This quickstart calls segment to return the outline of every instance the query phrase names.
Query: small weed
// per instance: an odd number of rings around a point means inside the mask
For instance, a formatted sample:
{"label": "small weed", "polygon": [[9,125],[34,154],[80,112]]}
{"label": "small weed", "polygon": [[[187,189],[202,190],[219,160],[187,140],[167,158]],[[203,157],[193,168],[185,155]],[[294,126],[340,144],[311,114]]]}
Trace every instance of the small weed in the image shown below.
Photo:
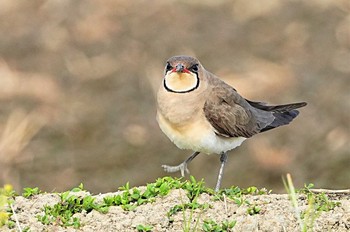
{"label": "small weed", "polygon": [[[207,193],[212,191],[204,186],[204,180],[196,181],[194,177],[190,175],[190,180],[182,182],[178,187],[186,191],[186,195],[189,200],[189,203],[184,203],[176,205],[169,210],[167,214],[169,222],[173,222],[173,217],[171,217],[182,210],[183,216],[183,231],[187,232],[188,231],[196,231],[198,226],[199,221],[202,212],[210,207],[210,205],[206,203],[202,204],[198,203],[197,200],[198,196],[202,193]],[[196,209],[200,209],[196,222],[193,226],[192,224],[193,214]],[[185,213],[188,208],[190,211],[189,215]]]}
{"label": "small weed", "polygon": [[[199,225],[200,218],[204,210],[208,209],[210,206],[208,203],[200,204],[196,202],[192,202],[190,203],[189,203],[181,205],[182,206],[183,220],[183,231],[186,232],[193,231],[197,231],[198,223]],[[196,209],[200,209],[200,213],[198,215],[196,219],[196,223],[192,226],[192,221],[194,213],[194,212]],[[187,214],[186,213],[186,209],[190,209],[190,211],[189,215]]]}
{"label": "small weed", "polygon": [[307,203],[308,206],[306,210],[301,212],[300,217],[303,221],[302,226],[303,224],[303,228],[302,231],[312,231],[315,220],[320,216],[321,212],[328,212],[338,206],[340,206],[340,202],[333,201],[329,200],[326,194],[324,193],[314,193],[310,190],[312,189],[314,185],[312,184],[308,184],[310,185],[305,185],[304,188],[300,189],[298,192],[306,195]]}
{"label": "small weed", "polygon": [[118,189],[124,192],[114,196],[105,197],[103,200],[104,202],[104,207],[107,208],[111,206],[121,206],[125,210],[134,210],[137,206],[154,201],[155,196],[164,196],[168,194],[171,189],[178,188],[181,186],[181,182],[177,179],[174,179],[169,177],[166,177],[159,179],[154,183],[148,184],[146,186],[146,190],[142,192],[137,188],[130,188],[129,182],[123,186]]}
{"label": "small weed", "polygon": [[251,195],[264,195],[269,194],[273,191],[271,190],[267,190],[266,188],[262,188],[260,189],[254,186],[252,186],[245,189],[242,189],[243,194],[246,195],[250,194]]}
{"label": "small weed", "polygon": [[[74,214],[79,213],[85,211],[88,213],[94,209],[100,211],[101,206],[94,203],[95,198],[91,196],[82,197],[74,195],[71,195],[72,191],[68,191],[60,194],[60,202],[52,206],[44,206],[44,215],[38,215],[37,217],[40,222],[44,224],[51,224],[56,223],[60,225],[65,227],[69,226],[73,226],[75,228],[80,228],[80,222],[79,218],[73,216]],[[81,185],[79,188],[75,188],[72,190],[77,191],[78,189],[82,190]]]}
{"label": "small weed", "polygon": [[[221,190],[218,194],[213,190],[205,187],[203,180],[197,181],[192,175],[189,180],[185,181],[176,178],[166,177],[157,179],[154,183],[147,184],[145,190],[141,190],[138,188],[131,188],[129,182],[119,188],[122,192],[116,195],[104,197],[102,203],[95,203],[95,198],[91,196],[80,197],[73,194],[75,192],[85,191],[83,184],[69,191],[60,194],[60,201],[52,206],[44,206],[42,215],[37,216],[38,220],[44,224],[57,224],[66,227],[70,226],[77,228],[81,227],[79,218],[73,215],[83,212],[88,213],[95,210],[101,213],[107,213],[110,206],[119,206],[123,209],[129,211],[134,210],[137,206],[154,201],[156,197],[167,195],[172,189],[182,189],[186,191],[186,195],[190,202],[177,205],[171,208],[167,214],[170,222],[173,220],[172,216],[178,212],[183,211],[184,223],[183,228],[185,231],[196,230],[199,222],[199,218],[202,212],[210,207],[208,203],[201,204],[197,202],[197,198],[201,193],[206,193],[215,197],[216,199],[221,200],[224,195],[233,200],[239,205],[245,204],[249,204],[243,196],[249,194],[253,194],[260,195],[270,193],[264,189],[259,189],[255,187],[250,187],[246,189],[241,189],[234,186],[228,189]],[[23,196],[27,198],[42,192],[37,188],[25,188]],[[254,205],[249,208],[248,213],[252,215],[256,214],[260,212],[260,208]],[[194,210],[200,210],[195,226],[191,226]],[[142,231],[150,231],[148,226],[138,225]],[[185,210],[190,210],[190,216],[186,215]],[[225,228],[230,224],[222,224],[221,227]]]}
{"label": "small weed", "polygon": [[204,220],[202,227],[203,231],[208,232],[225,232],[229,231],[236,225],[236,221],[234,220],[230,221],[226,220],[222,222],[220,224],[211,219],[207,220]]}
{"label": "small weed", "polygon": [[238,186],[232,186],[232,187],[225,189],[220,190],[214,197],[214,200],[222,200],[224,195],[238,204],[239,206],[243,204],[244,203],[243,196],[246,195],[262,195],[271,193],[271,190],[266,190],[265,188],[259,189],[258,188],[254,186],[246,188],[247,189],[236,187]]}
{"label": "small weed", "polygon": [[172,216],[179,212],[184,211],[188,209],[193,210],[198,209],[205,210],[211,207],[208,203],[200,204],[196,202],[192,202],[190,203],[186,203],[173,206],[168,212],[167,215],[170,220]]}
{"label": "small weed", "polygon": [[205,209],[209,207],[209,205],[205,203],[206,204],[200,204],[196,202],[197,198],[201,193],[208,192],[209,188],[208,190],[204,185],[204,181],[202,180],[198,182],[193,176],[190,176],[190,181],[186,181],[177,186],[178,188],[182,188],[183,189],[187,192],[186,195],[188,198],[190,202],[188,203],[183,203],[179,205],[176,205],[169,210],[168,215],[169,218],[175,214],[180,211],[184,211],[187,209],[192,209],[190,210],[199,209]]}
{"label": "small weed", "polygon": [[329,200],[326,194],[324,193],[314,193],[309,189],[313,188],[314,185],[312,184],[308,184],[310,185],[305,185],[304,188],[300,189],[298,192],[306,195],[308,202],[312,201],[314,205],[315,210],[319,212],[323,211],[326,212],[327,212],[334,209],[335,207],[340,206],[340,202],[333,201]]}
{"label": "small weed", "polygon": [[[314,223],[315,221],[322,211],[328,212],[329,211],[340,205],[340,202],[337,202],[329,200],[325,193],[314,193],[310,190],[314,185],[312,184],[306,185],[301,189],[297,191],[294,188],[293,182],[290,174],[287,174],[287,181],[283,177],[282,179],[286,189],[291,199],[291,201],[295,210],[295,215],[297,219],[300,226],[300,231],[305,232],[313,230]],[[301,212],[298,204],[298,194],[302,194],[306,195],[307,203],[308,207],[305,211]]]}
{"label": "small weed", "polygon": [[225,196],[230,199],[236,204],[239,206],[241,206],[244,202],[243,196],[242,192],[240,188],[235,186],[233,186],[230,188],[220,190],[217,194],[214,195],[214,200],[223,200],[224,195]]}
{"label": "small weed", "polygon": [[154,226],[146,225],[137,225],[136,228],[138,232],[148,232],[152,231],[153,227]]}
{"label": "small weed", "polygon": [[265,188],[259,189],[258,188],[254,186],[246,188],[247,189],[236,187],[238,186],[232,186],[232,187],[225,189],[220,190],[219,193],[215,194],[214,196],[214,200],[223,200],[224,196],[225,196],[239,206],[241,206],[244,204],[248,206],[247,213],[250,215],[254,215],[260,213],[261,209],[261,208],[256,205],[251,205],[251,203],[246,200],[244,196],[249,195],[262,195],[271,193],[271,190],[266,190]]}
{"label": "small weed", "polygon": [[146,185],[146,190],[142,192],[137,188],[130,188],[129,182],[118,189],[124,192],[114,196],[108,196],[103,199],[105,207],[114,206],[121,206],[125,210],[134,210],[137,206],[154,201],[155,197],[160,196],[164,196],[168,194],[170,190],[175,189],[181,188],[187,191],[188,198],[192,201],[195,197],[197,195],[205,191],[204,182],[202,181],[197,182],[193,177],[188,181],[181,182],[180,179],[175,179],[170,177],[158,178],[155,183],[151,183]]}
{"label": "small weed", "polygon": [[119,189],[123,191],[122,193],[114,196],[106,197],[103,200],[105,204],[106,207],[113,206],[120,206],[125,210],[132,210],[138,205],[145,203],[145,202],[149,198],[144,198],[141,193],[140,190],[135,188],[131,190],[129,186],[129,182],[126,185],[120,188]]}
{"label": "small weed", "polygon": [[[111,206],[119,206],[128,211],[134,210],[137,206],[154,201],[156,196],[164,196],[174,189],[184,189],[190,202],[174,206],[168,213],[169,221],[171,221],[173,215],[180,211],[184,211],[190,208],[191,212],[189,220],[186,220],[184,213],[184,221],[188,221],[184,227],[187,228],[192,219],[193,210],[199,209],[202,211],[210,207],[210,204],[199,204],[196,200],[199,195],[203,193],[214,195],[214,190],[204,187],[204,180],[197,181],[192,175],[188,181],[181,181],[181,179],[166,177],[157,179],[154,183],[147,184],[146,188],[143,192],[138,188],[131,188],[129,182],[118,189],[122,191],[120,194],[103,198],[103,202],[99,204],[95,203],[95,198],[91,196],[79,197],[71,193],[76,192],[85,191],[83,184],[69,191],[60,194],[60,202],[52,206],[44,206],[44,214],[37,216],[38,220],[44,224],[58,224],[66,227],[71,226],[78,229],[80,226],[80,219],[74,216],[76,213],[80,213],[84,211],[88,213],[94,210],[106,214]],[[224,194],[240,205],[244,203],[242,195],[251,194],[264,194],[268,192],[264,190],[260,190],[255,187],[251,187],[246,189],[241,189],[237,187],[230,187],[232,188],[223,190],[216,196],[219,200]],[[23,196],[27,198],[42,192],[37,188],[25,188]],[[249,211],[253,214],[258,213],[260,209],[255,206]]]}
{"label": "small weed", "polygon": [[83,183],[80,183],[78,187],[76,187],[69,191],[71,192],[75,192],[86,191],[84,188],[84,187]]}
{"label": "small weed", "polygon": [[[123,193],[113,196],[105,197],[102,203],[99,204],[95,203],[95,198],[91,196],[80,197],[70,193],[74,192],[85,191],[82,183],[77,187],[69,191],[60,194],[60,202],[52,206],[44,206],[44,215],[37,216],[38,220],[44,224],[51,224],[56,223],[65,227],[70,226],[76,228],[80,227],[80,219],[73,215],[84,211],[88,213],[94,210],[103,213],[107,213],[110,206],[120,206],[125,210],[132,210],[139,205],[154,201],[155,196],[164,196],[168,194],[171,189],[182,187],[182,183],[178,179],[174,179],[169,177],[165,177],[156,181],[155,183],[147,184],[146,190],[142,192],[137,188],[130,188],[129,183],[119,188]],[[28,196],[32,196],[36,192],[32,189],[27,189],[26,192]]]}
{"label": "small weed", "polygon": [[256,205],[250,205],[247,210],[247,213],[252,216],[256,214],[259,214],[261,210],[261,208]]}
{"label": "small weed", "polygon": [[190,181],[185,181],[181,187],[183,189],[187,191],[187,195],[188,199],[192,202],[193,201],[201,194],[207,192],[209,192],[209,189],[204,186],[204,182],[203,180],[199,181],[195,181],[197,180],[192,176],[190,176]]}
{"label": "small weed", "polygon": [[11,216],[11,212],[9,208],[9,206],[11,203],[11,199],[15,194],[15,193],[12,186],[10,185],[4,185],[4,187],[2,188],[0,188],[0,227],[6,224],[12,224],[10,220],[9,222],[9,217]]}
{"label": "small weed", "polygon": [[38,187],[34,187],[36,188],[24,188],[23,191],[22,196],[26,198],[29,198],[35,195],[37,195],[41,193],[41,189],[40,191]]}

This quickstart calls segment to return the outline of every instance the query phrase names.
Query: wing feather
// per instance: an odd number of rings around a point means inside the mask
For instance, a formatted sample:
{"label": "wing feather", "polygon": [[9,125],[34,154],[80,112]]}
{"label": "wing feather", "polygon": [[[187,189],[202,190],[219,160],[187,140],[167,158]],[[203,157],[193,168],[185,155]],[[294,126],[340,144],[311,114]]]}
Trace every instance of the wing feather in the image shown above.
{"label": "wing feather", "polygon": [[297,116],[299,112],[297,108],[303,107],[307,104],[304,102],[295,103],[280,105],[268,105],[262,102],[256,102],[245,99],[237,93],[235,89],[216,77],[209,72],[208,75],[213,75],[214,78],[209,78],[210,90],[210,95],[203,108],[205,116],[215,130],[218,135],[226,137],[243,137],[248,138],[258,133],[270,130],[280,126],[287,125]]}
{"label": "wing feather", "polygon": [[215,130],[217,134],[226,137],[244,137],[248,138],[255,134],[259,132],[259,127],[255,118],[252,114],[251,109],[252,108],[245,99],[240,96],[232,87],[223,82],[220,82],[213,86],[212,89],[210,98],[205,102],[204,109],[204,113],[207,119],[211,124]]}

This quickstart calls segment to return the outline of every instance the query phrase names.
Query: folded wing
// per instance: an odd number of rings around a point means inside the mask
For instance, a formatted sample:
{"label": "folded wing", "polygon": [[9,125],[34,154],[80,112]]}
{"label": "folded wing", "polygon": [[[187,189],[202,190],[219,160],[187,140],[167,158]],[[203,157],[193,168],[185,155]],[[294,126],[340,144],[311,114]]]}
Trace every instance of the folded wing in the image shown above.
{"label": "folded wing", "polygon": [[220,83],[211,83],[213,84],[210,98],[206,101],[203,109],[206,117],[215,130],[216,134],[226,137],[243,137],[248,138],[258,133],[262,132],[284,125],[289,124],[299,113],[296,109],[305,106],[305,102],[282,105],[270,106],[263,103],[250,101],[245,99],[238,94],[235,89],[225,83],[220,81]]}

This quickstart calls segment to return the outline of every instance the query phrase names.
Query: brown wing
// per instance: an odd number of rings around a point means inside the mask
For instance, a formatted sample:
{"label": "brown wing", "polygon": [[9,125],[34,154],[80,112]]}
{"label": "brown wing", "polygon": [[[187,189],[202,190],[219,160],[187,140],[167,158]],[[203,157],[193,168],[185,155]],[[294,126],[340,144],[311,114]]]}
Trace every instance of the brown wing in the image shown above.
{"label": "brown wing", "polygon": [[260,102],[255,102],[247,100],[240,96],[235,89],[228,85],[224,82],[216,78],[210,79],[211,91],[209,99],[205,102],[204,109],[204,113],[207,119],[214,128],[217,134],[226,137],[244,137],[249,138],[255,134],[289,124],[300,112],[295,109],[305,106],[305,102],[296,103],[281,105],[270,106]]}
{"label": "brown wing", "polygon": [[249,137],[260,132],[259,126],[251,110],[252,108],[247,101],[243,98],[230,86],[225,83],[221,81],[213,84],[210,98],[205,102],[204,109],[204,113],[207,119],[211,124],[214,128],[217,134],[222,136],[229,137]]}

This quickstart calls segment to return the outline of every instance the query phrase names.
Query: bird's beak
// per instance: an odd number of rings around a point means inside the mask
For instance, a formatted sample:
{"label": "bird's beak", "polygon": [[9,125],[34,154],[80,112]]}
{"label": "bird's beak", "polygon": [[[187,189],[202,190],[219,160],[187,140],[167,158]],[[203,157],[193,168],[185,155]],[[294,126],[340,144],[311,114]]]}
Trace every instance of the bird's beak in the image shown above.
{"label": "bird's beak", "polygon": [[183,72],[185,68],[184,65],[180,64],[177,64],[175,68],[175,71],[178,72]]}

